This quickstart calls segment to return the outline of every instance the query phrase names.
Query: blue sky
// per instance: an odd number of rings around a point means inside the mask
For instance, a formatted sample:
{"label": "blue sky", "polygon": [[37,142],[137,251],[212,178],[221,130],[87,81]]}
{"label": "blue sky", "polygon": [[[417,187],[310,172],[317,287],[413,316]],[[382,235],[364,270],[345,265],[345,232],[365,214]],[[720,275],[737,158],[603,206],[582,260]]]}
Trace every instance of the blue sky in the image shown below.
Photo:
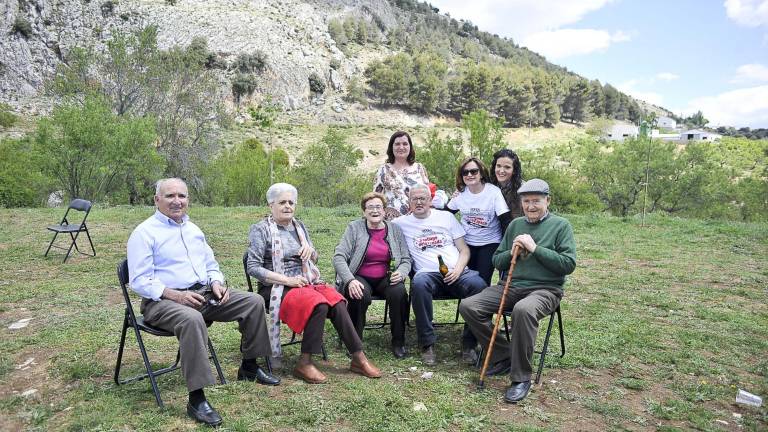
{"label": "blue sky", "polygon": [[671,110],[678,115],[688,115],[700,109],[710,121],[709,126],[768,127],[768,0],[457,0],[429,0],[432,5],[458,19],[468,19],[485,31],[512,38],[517,43],[544,55],[552,62],[563,66],[587,78],[606,82],[635,97]]}

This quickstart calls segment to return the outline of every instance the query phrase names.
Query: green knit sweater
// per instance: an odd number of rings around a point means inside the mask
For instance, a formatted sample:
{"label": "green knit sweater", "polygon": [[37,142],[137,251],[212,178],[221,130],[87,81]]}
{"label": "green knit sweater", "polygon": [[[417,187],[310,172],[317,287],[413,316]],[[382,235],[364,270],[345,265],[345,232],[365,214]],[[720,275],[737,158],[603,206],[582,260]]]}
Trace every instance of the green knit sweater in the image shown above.
{"label": "green knit sweater", "polygon": [[[512,287],[518,288],[543,287],[556,287],[562,289],[565,281],[565,276],[573,272],[576,266],[576,246],[572,227],[566,219],[550,213],[545,220],[537,224],[528,223],[524,217],[517,218],[510,223],[500,244],[492,258],[494,266],[503,272],[511,267],[511,251],[514,239],[520,234],[528,234],[532,236],[537,246],[534,252],[523,259],[522,252],[518,257],[512,277]],[[501,280],[502,285],[506,279]]]}

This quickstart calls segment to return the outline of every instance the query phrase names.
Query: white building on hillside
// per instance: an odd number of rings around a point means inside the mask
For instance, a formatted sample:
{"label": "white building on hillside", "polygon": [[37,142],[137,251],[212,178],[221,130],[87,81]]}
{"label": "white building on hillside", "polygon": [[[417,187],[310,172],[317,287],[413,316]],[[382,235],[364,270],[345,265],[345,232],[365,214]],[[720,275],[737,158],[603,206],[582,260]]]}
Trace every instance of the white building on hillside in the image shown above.
{"label": "white building on hillside", "polygon": [[723,137],[718,134],[705,131],[697,129],[692,129],[680,133],[680,141],[713,141],[718,140]]}
{"label": "white building on hillside", "polygon": [[661,116],[656,119],[656,126],[660,128],[673,129],[677,128],[677,124],[675,120],[669,117],[665,116]]}
{"label": "white building on hillside", "polygon": [[629,124],[613,124],[606,132],[606,138],[611,141],[622,141],[627,138],[635,138],[639,135],[639,130],[638,126],[633,125]]}

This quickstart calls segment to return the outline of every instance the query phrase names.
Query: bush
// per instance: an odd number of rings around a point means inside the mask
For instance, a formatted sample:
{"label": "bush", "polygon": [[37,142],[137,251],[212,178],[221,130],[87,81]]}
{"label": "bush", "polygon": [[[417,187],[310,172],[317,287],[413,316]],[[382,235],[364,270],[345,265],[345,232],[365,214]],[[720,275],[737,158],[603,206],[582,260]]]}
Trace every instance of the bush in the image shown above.
{"label": "bush", "polygon": [[366,176],[356,172],[355,168],[363,157],[363,153],[346,142],[346,137],[340,129],[331,127],[319,143],[313,144],[302,152],[291,175],[295,186],[301,191],[299,198],[305,205],[312,205],[326,207],[331,207],[343,204],[357,203],[363,194],[370,191],[372,183],[370,176]]}
{"label": "bush", "polygon": [[163,171],[164,165],[155,147],[157,136],[154,122],[149,118],[134,118],[130,115],[118,116],[113,113],[105,99],[94,95],[90,95],[81,103],[75,102],[64,104],[55,108],[51,118],[42,120],[36,132],[36,146],[42,158],[42,173],[57,179],[56,187],[64,190],[69,198],[76,197],[96,201],[110,194],[120,194],[128,189],[128,194],[135,194],[138,185],[144,187],[145,182],[156,179]]}
{"label": "bush", "polygon": [[0,207],[28,207],[39,206],[44,203],[47,195],[51,188],[52,181],[41,173],[41,161],[38,153],[34,151],[33,144],[29,138],[21,140],[0,140]]}
{"label": "bush", "polygon": [[316,72],[312,72],[308,78],[310,90],[313,93],[319,94],[323,94],[326,88],[325,82]]}
{"label": "bush", "polygon": [[[270,154],[266,152],[262,143],[255,139],[249,139],[224,152],[214,162],[209,165],[203,178],[205,187],[199,193],[199,199],[207,204],[231,206],[240,205],[266,205],[266,191],[270,185]],[[285,181],[289,166],[287,154],[281,149],[277,149],[272,152],[275,182]]]}
{"label": "bush", "polygon": [[241,97],[251,95],[255,90],[257,86],[257,82],[255,77],[249,74],[241,74],[236,75],[232,83],[232,91],[235,98],[238,103]]}
{"label": "bush", "polygon": [[0,127],[4,128],[8,128],[12,126],[17,122],[18,118],[16,115],[11,112],[11,107],[6,104],[0,104]]}
{"label": "bush", "polygon": [[261,51],[257,51],[252,54],[242,53],[238,56],[234,64],[235,68],[241,73],[245,74],[248,73],[262,72],[266,69],[267,55]]}
{"label": "bush", "polygon": [[27,39],[31,37],[33,33],[32,27],[28,20],[20,16],[17,16],[12,27],[12,32],[20,34]]}
{"label": "bush", "polygon": [[460,161],[464,159],[465,155],[463,151],[463,142],[461,135],[449,136],[440,139],[436,130],[431,130],[428,135],[426,144],[423,151],[417,153],[417,160],[421,162],[426,168],[430,181],[438,186],[439,189],[443,189],[447,191],[451,191],[455,190],[455,173]]}

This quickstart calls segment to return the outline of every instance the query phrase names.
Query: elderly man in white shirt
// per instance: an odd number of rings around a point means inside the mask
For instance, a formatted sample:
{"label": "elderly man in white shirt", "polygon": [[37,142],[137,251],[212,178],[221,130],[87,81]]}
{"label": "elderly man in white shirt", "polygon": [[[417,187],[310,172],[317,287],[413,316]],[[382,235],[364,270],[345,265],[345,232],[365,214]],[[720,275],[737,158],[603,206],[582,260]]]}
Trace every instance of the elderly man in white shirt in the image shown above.
{"label": "elderly man in white shirt", "polygon": [[222,418],[208,402],[203,391],[204,387],[215,383],[208,359],[207,345],[208,335],[206,321],[237,321],[242,336],[240,345],[243,358],[238,374],[238,380],[257,381],[262,384],[277,385],[281,380],[268,373],[255,362],[257,358],[271,355],[263,299],[254,293],[227,290],[224,285],[224,278],[202,231],[187,216],[189,197],[187,185],[180,179],[172,178],[158,181],[154,199],[157,209],[155,213],[135,228],[128,241],[127,252],[131,288],[143,298],[141,310],[148,324],[174,333],[179,340],[181,353],[181,368],[189,392],[188,415],[197,421],[213,426],[220,425]]}

